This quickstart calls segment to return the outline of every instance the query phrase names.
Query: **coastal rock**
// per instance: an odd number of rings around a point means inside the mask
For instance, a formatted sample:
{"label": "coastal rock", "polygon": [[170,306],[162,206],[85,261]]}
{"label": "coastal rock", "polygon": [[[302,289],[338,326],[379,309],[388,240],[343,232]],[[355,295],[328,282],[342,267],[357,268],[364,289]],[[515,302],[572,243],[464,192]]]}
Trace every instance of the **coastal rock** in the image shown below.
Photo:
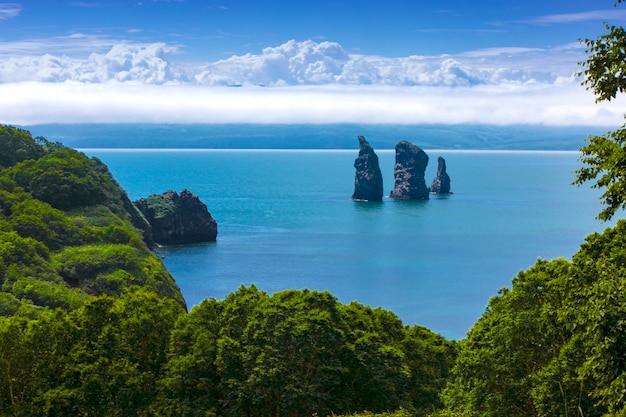
{"label": "coastal rock", "polygon": [[450,178],[446,170],[446,163],[443,157],[439,156],[438,159],[438,166],[437,173],[432,183],[430,188],[430,192],[436,194],[450,194]]}
{"label": "coastal rock", "polygon": [[150,195],[135,202],[136,207],[141,211],[151,225],[153,239],[157,244],[166,245],[182,244],[217,241],[217,224],[209,212],[205,204],[201,202],[197,196],[185,189],[179,194],[171,190],[159,195]]}
{"label": "coastal rock", "polygon": [[425,180],[425,171],[429,160],[428,156],[422,149],[407,141],[399,141],[395,148],[396,153],[395,157],[394,176],[394,188],[390,195],[390,198],[411,200],[418,199],[424,200],[429,198],[429,189],[426,185]]}
{"label": "coastal rock", "polygon": [[355,176],[355,188],[351,199],[378,202],[382,202],[383,192],[383,181],[379,163],[378,157],[371,146],[363,136],[358,136],[359,144],[359,154],[354,163],[356,171]]}

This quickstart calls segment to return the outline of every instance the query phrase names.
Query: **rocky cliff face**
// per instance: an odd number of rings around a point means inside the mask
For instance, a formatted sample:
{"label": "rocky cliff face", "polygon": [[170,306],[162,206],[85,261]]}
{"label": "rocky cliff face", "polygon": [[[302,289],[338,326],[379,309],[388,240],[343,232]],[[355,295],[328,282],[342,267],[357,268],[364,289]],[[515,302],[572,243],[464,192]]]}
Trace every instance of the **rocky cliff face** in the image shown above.
{"label": "rocky cliff face", "polygon": [[216,241],[217,235],[217,224],[209,212],[205,204],[201,202],[197,196],[185,189],[179,194],[171,190],[159,195],[153,195],[139,200],[134,203],[151,225],[153,238],[156,243],[163,245],[183,244],[192,243]]}
{"label": "rocky cliff face", "polygon": [[446,163],[443,157],[439,156],[438,159],[438,166],[437,173],[431,185],[430,190],[431,193],[440,194],[450,194],[450,178],[446,170]]}
{"label": "rocky cliff face", "polygon": [[394,188],[390,195],[391,198],[398,199],[429,199],[429,189],[426,185],[424,175],[429,160],[428,156],[423,150],[407,141],[399,141],[395,148],[396,153],[394,171]]}
{"label": "rocky cliff face", "polygon": [[378,157],[367,141],[363,136],[358,136],[359,144],[359,154],[354,163],[356,171],[355,176],[355,187],[352,199],[378,202],[382,202],[383,192],[383,183],[381,171],[379,165]]}

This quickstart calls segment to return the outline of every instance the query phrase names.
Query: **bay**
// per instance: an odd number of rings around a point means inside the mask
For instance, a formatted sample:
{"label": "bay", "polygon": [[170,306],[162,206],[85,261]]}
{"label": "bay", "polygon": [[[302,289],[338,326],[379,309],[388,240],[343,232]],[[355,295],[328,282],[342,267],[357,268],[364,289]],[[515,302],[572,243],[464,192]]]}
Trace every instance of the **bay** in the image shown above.
{"label": "bay", "polygon": [[[431,161],[426,174],[427,185],[435,175],[437,156],[445,157],[452,182],[453,196],[433,196],[429,201],[398,201],[387,199],[382,203],[352,202],[355,150],[324,150],[82,149],[88,155],[102,159],[133,200],[163,191],[188,189],[200,197],[219,224],[217,243],[163,248],[156,250],[177,282],[190,308],[209,296],[221,299],[241,285],[253,284],[270,293],[290,288],[328,290],[344,303],[353,301],[394,311],[407,325],[420,324],[451,339],[460,339],[483,312],[488,301],[521,270],[527,269],[539,258],[571,257],[587,235],[611,225],[594,220],[600,209],[597,190],[572,185],[573,171],[580,167],[576,151],[476,151],[426,150]],[[377,149],[387,194],[393,186],[394,151]]]}

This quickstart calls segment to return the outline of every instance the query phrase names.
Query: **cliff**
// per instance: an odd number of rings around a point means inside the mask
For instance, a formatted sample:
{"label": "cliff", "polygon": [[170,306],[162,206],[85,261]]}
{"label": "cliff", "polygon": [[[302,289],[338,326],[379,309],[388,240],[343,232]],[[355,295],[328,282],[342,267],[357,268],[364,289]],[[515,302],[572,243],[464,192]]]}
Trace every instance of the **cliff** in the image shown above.
{"label": "cliff", "polygon": [[153,239],[157,244],[166,245],[184,244],[216,241],[218,231],[216,222],[209,212],[205,204],[201,202],[197,196],[185,189],[179,194],[171,190],[159,195],[151,195],[134,203],[143,214],[151,226]]}
{"label": "cliff", "polygon": [[149,251],[147,246],[151,241],[149,225],[102,162],[57,143],[51,143],[42,138],[35,138],[27,131],[12,127],[0,125],[0,266],[0,316],[22,311],[33,317],[46,309],[71,309],[79,307],[96,296],[109,295],[115,296],[132,290],[141,289],[174,300],[181,306],[186,305],[173,278],[156,255]]}

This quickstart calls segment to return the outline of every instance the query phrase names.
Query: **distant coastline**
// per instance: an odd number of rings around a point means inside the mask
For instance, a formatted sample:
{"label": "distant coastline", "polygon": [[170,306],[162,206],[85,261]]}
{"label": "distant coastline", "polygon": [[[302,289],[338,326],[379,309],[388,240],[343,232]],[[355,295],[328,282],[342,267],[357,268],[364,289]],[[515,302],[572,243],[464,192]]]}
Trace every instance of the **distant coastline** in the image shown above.
{"label": "distant coastline", "polygon": [[[294,149],[282,148],[278,149],[266,148],[260,148],[256,149],[250,148],[241,149],[237,148],[99,148],[96,147],[92,148],[74,148],[80,151],[88,153],[95,152],[118,152],[122,153],[135,152],[174,153],[216,152],[233,153],[241,152],[254,153],[285,153],[289,152],[296,153],[348,153],[353,154],[359,150],[352,149]],[[485,149],[423,149],[428,153],[463,154],[578,154],[579,150],[527,150]],[[385,154],[393,154],[395,149],[381,149],[376,153]]]}
{"label": "distant coastline", "polygon": [[478,150],[482,151],[505,150],[527,151],[534,150],[576,151],[584,145],[584,140],[590,135],[597,135],[608,131],[611,127],[585,126],[575,126],[511,125],[507,126],[466,124],[460,125],[336,124],[125,124],[48,124],[24,126],[36,136],[42,136],[52,141],[59,141],[72,148],[98,149],[109,148],[132,149],[245,149],[343,150],[358,149],[357,136],[364,135],[376,150],[393,149],[398,140],[409,140],[424,149],[441,150]]}

